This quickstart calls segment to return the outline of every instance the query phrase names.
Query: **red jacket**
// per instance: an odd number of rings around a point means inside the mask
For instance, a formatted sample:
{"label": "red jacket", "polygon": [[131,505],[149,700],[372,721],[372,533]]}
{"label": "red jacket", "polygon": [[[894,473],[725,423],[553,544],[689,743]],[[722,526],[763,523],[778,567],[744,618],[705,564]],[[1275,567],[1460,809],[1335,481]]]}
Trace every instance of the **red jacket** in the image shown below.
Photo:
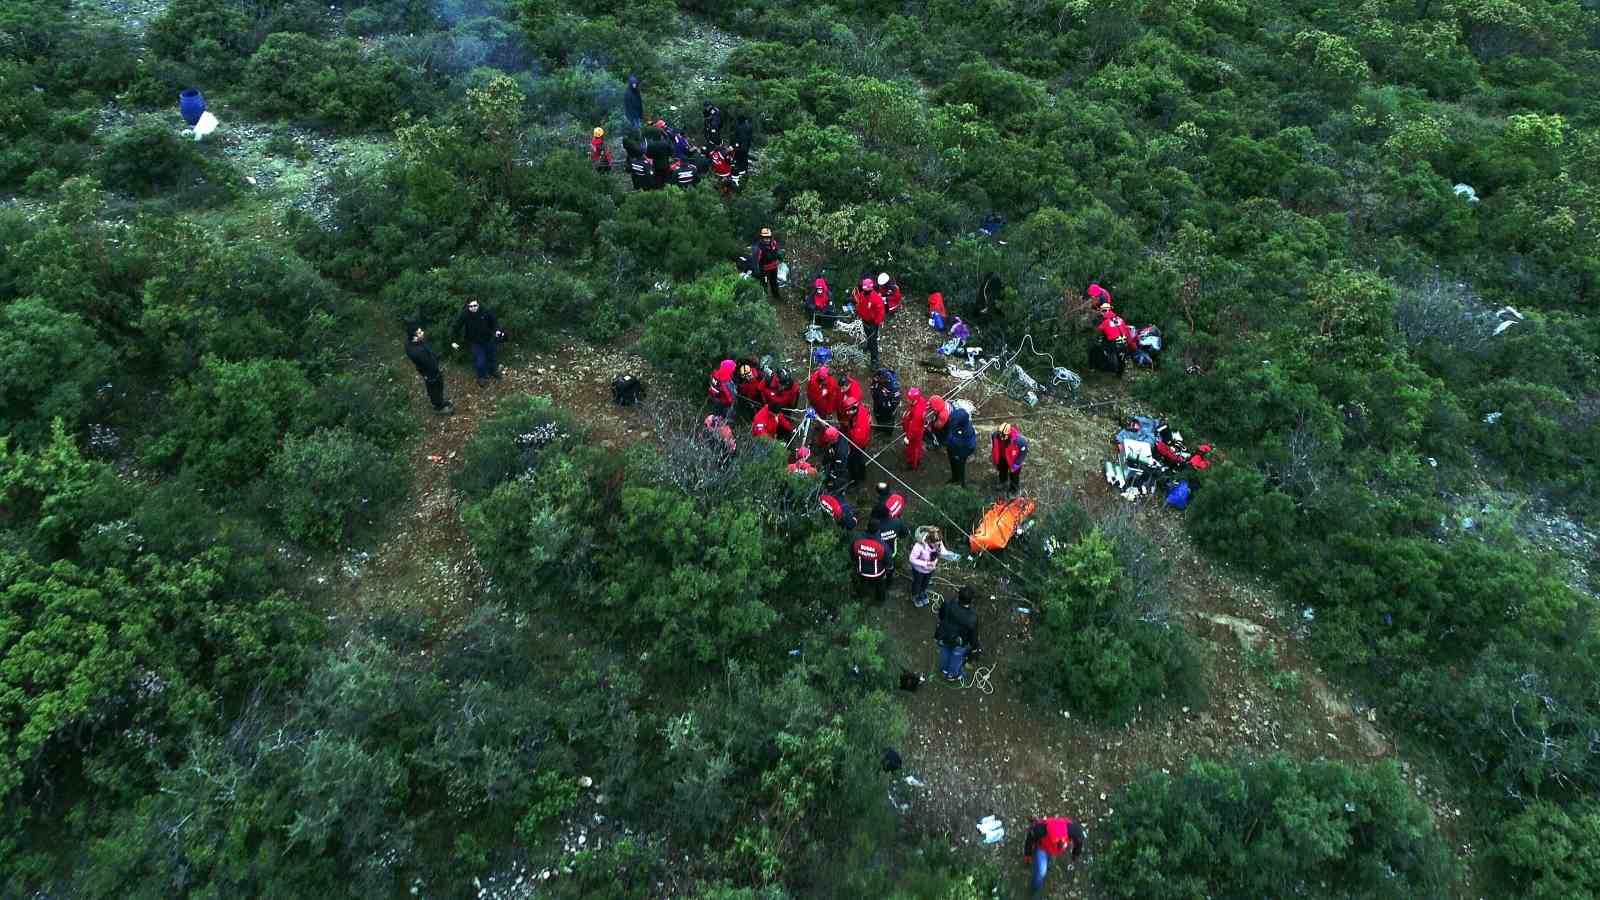
{"label": "red jacket", "polygon": [[598,166],[609,166],[612,161],[612,156],[609,150],[606,146],[603,138],[592,138],[590,146],[590,152],[589,156],[590,160]]}
{"label": "red jacket", "polygon": [[776,372],[765,383],[762,388],[762,401],[768,403],[774,403],[783,408],[788,409],[796,408],[799,394],[799,385],[792,382],[786,387],[783,386]]}
{"label": "red jacket", "polygon": [[847,399],[859,404],[863,398],[862,388],[860,382],[852,376],[847,376],[847,381],[841,386],[840,403],[841,410],[847,403]]}
{"label": "red jacket", "polygon": [[715,149],[710,152],[709,157],[712,172],[719,177],[729,177],[732,173],[732,164],[727,155],[719,149]]}
{"label": "red jacket", "polygon": [[880,289],[886,312],[891,313],[898,311],[901,307],[903,299],[903,294],[897,283],[891,280],[888,284]]}
{"label": "red jacket", "polygon": [[[765,402],[764,395],[764,383],[758,371],[746,364],[742,364],[735,377],[736,392],[742,397],[758,405]],[[746,374],[747,369],[749,373],[747,378]]]}
{"label": "red jacket", "polygon": [[934,292],[929,295],[928,302],[929,310],[930,314],[936,314],[942,317],[947,316],[946,307],[941,293]]}
{"label": "red jacket", "polygon": [[927,400],[919,396],[914,401],[902,421],[904,431],[905,451],[904,455],[908,469],[915,469],[920,466],[925,450],[925,427],[927,408]]}
{"label": "red jacket", "polygon": [[708,397],[711,403],[720,407],[731,407],[735,401],[735,394],[730,388],[730,383],[719,379],[715,373],[710,378],[708,389]]}
{"label": "red jacket", "polygon": [[760,272],[776,272],[781,261],[781,251],[776,238],[767,238],[757,242],[757,257],[756,261]]}
{"label": "red jacket", "polygon": [[853,413],[847,412],[841,412],[840,424],[841,429],[858,448],[866,448],[870,442],[872,422],[869,410],[861,403],[855,405]]}
{"label": "red jacket", "polygon": [[1053,858],[1057,856],[1062,852],[1071,848],[1072,843],[1069,833],[1072,822],[1071,818],[1059,817],[1042,819],[1046,827],[1046,836],[1036,845]]}
{"label": "red jacket", "polygon": [[884,577],[887,573],[886,561],[889,557],[886,545],[875,537],[864,536],[856,538],[852,543],[851,550],[857,561],[859,575],[866,578],[875,579]]}
{"label": "red jacket", "polygon": [[1134,336],[1133,330],[1121,317],[1112,312],[1103,316],[1097,328],[1103,339],[1108,342],[1119,343],[1130,347]]}
{"label": "red jacket", "polygon": [[840,394],[838,382],[828,373],[827,367],[822,367],[813,372],[807,384],[807,396],[809,404],[820,416],[832,416],[838,409]]}
{"label": "red jacket", "polygon": [[857,314],[865,325],[877,327],[883,324],[885,316],[884,302],[880,293],[875,289],[869,292],[863,293],[859,287],[851,291]]}
{"label": "red jacket", "polygon": [[773,414],[768,407],[764,406],[758,410],[753,419],[752,428],[753,434],[756,428],[762,428],[764,436],[786,439],[793,433],[794,423],[781,413]]}
{"label": "red jacket", "polygon": [[1009,471],[1015,472],[1020,470],[1022,463],[1027,451],[1027,442],[1020,434],[1014,431],[1009,439],[1002,438],[998,431],[993,434],[991,442],[991,462],[997,467],[1003,464],[1007,466]]}

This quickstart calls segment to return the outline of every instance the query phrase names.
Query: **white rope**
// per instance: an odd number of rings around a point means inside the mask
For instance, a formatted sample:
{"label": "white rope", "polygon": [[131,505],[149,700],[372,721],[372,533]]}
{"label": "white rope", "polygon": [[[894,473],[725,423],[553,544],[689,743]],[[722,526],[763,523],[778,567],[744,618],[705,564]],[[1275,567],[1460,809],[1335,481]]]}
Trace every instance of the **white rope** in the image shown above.
{"label": "white rope", "polygon": [[992,683],[991,677],[996,664],[991,664],[986,666],[974,666],[971,670],[972,676],[970,680],[958,682],[960,689],[970,689],[975,688],[985,695],[992,695],[995,689]]}

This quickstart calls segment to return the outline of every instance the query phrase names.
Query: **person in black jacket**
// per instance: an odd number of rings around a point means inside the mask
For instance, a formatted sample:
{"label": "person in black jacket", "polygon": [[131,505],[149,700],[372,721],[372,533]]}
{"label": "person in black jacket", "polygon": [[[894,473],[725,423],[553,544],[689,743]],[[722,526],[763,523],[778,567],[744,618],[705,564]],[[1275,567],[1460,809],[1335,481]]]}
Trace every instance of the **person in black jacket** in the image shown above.
{"label": "person in black jacket", "polygon": [[485,385],[489,377],[501,378],[496,361],[496,343],[503,333],[497,329],[497,322],[493,313],[480,307],[479,301],[473,299],[468,301],[457,317],[452,327],[452,349],[459,349],[461,345],[453,339],[462,335],[468,343],[473,354],[478,385]]}
{"label": "person in black jacket", "polygon": [[934,638],[940,649],[940,670],[948,682],[960,682],[966,656],[978,649],[979,645],[976,627],[976,614],[970,589],[962,586],[954,603],[946,602],[941,605]]}
{"label": "person in black jacket", "polygon": [[660,186],[655,178],[651,162],[644,154],[640,141],[632,137],[625,137],[622,142],[626,154],[625,165],[630,177],[634,190],[649,190]]}
{"label": "person in black jacket", "polygon": [[624,94],[624,117],[631,130],[636,134],[641,131],[643,123],[643,105],[638,76],[630,75],[627,81],[627,87]]}
{"label": "person in black jacket", "polygon": [[723,114],[719,107],[707,99],[703,104],[703,111],[705,146],[709,148],[720,146],[722,142]]}
{"label": "person in black jacket", "polygon": [[663,130],[659,128],[653,127],[646,131],[646,155],[651,162],[658,185],[667,183],[670,179],[670,165],[674,158],[672,145],[667,139]]}
{"label": "person in black jacket", "polygon": [[453,413],[453,407],[444,396],[444,380],[437,356],[425,339],[425,331],[416,322],[407,322],[405,326],[406,336],[404,349],[407,356],[414,365],[422,378],[430,401],[436,413],[446,415]]}
{"label": "person in black jacket", "polygon": [[772,298],[779,299],[779,267],[783,259],[783,252],[771,229],[763,226],[760,231],[754,247],[753,260],[757,276],[767,287]]}
{"label": "person in black jacket", "polygon": [[741,177],[747,173],[749,161],[749,155],[753,138],[753,127],[748,117],[742,113],[737,116],[734,134],[734,149],[735,153],[734,168],[734,175]]}

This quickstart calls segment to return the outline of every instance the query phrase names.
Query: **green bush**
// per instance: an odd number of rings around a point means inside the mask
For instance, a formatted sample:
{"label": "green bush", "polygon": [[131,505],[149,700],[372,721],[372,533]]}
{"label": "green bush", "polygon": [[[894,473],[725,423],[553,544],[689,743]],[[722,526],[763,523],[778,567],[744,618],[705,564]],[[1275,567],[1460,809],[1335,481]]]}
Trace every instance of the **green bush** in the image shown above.
{"label": "green bush", "polygon": [[661,190],[631,193],[622,199],[613,218],[600,226],[600,234],[605,243],[622,257],[621,263],[644,286],[665,275],[676,281],[687,281],[715,266],[731,261],[749,249],[732,236],[726,209],[712,191]]}
{"label": "green bush", "polygon": [[1119,556],[1110,540],[1097,528],[1074,544],[1058,550],[1051,556],[1043,584],[1034,586],[1035,628],[1025,664],[1032,676],[1026,681],[1031,692],[1054,708],[1065,706],[1086,715],[1116,724],[1130,719],[1141,705],[1194,699],[1201,693],[1199,666],[1184,628],[1167,621],[1156,597],[1139,596],[1145,573],[1128,573],[1138,556]]}
{"label": "green bush", "polygon": [[304,120],[321,120],[352,127],[384,124],[405,108],[414,111],[419,89],[411,72],[381,51],[368,55],[354,39],[319,40],[307,34],[279,33],[269,35],[251,57],[242,77],[250,105],[264,115]]}
{"label": "green bush", "polygon": [[482,424],[464,450],[460,467],[452,476],[452,485],[471,499],[482,498],[498,486],[534,470],[545,458],[559,456],[582,441],[577,428],[566,414],[557,409],[548,397],[523,395],[502,404],[492,418]]}
{"label": "green bush", "polygon": [[107,142],[100,164],[100,176],[107,188],[126,192],[145,198],[166,195],[194,205],[217,204],[230,199],[235,192],[235,179],[228,167],[207,157],[194,142],[182,139],[171,127],[155,122],[146,122],[115,133]]}
{"label": "green bush", "polygon": [[1567,808],[1544,802],[1536,802],[1507,822],[1489,851],[1519,896],[1540,900],[1549,900],[1600,895],[1600,805],[1590,800]]}
{"label": "green bush", "polygon": [[30,446],[46,437],[51,419],[62,419],[75,432],[96,388],[112,373],[113,354],[78,316],[55,308],[35,298],[24,298],[0,307],[0,357],[7,361],[0,369],[0,434],[9,434],[15,445]]}
{"label": "green bush", "polygon": [[142,449],[147,460],[180,466],[212,487],[234,489],[251,481],[261,472],[283,438],[298,431],[297,425],[305,419],[312,389],[298,368],[287,361],[261,360],[234,363],[206,357],[192,379],[176,388],[168,405],[164,428],[152,437]]}
{"label": "green bush", "polygon": [[322,549],[339,545],[364,522],[369,525],[385,516],[392,502],[405,495],[407,473],[401,460],[343,428],[320,429],[304,437],[288,436],[268,464],[268,489],[286,530],[292,538]]}
{"label": "green bush", "polygon": [[780,343],[779,327],[774,310],[758,282],[726,271],[713,272],[674,290],[667,307],[657,311],[646,321],[638,347],[639,353],[688,392],[702,387],[712,367],[724,358],[758,357],[773,351]]}
{"label": "green bush", "polygon": [[1281,754],[1233,765],[1193,759],[1182,774],[1151,774],[1126,786],[1116,803],[1117,815],[1103,824],[1103,837],[1097,836],[1097,878],[1105,891],[1117,897],[1186,898],[1207,896],[1442,897],[1454,872],[1454,862],[1445,843],[1434,830],[1427,807],[1415,798],[1394,763],[1356,769],[1337,762],[1300,762]]}

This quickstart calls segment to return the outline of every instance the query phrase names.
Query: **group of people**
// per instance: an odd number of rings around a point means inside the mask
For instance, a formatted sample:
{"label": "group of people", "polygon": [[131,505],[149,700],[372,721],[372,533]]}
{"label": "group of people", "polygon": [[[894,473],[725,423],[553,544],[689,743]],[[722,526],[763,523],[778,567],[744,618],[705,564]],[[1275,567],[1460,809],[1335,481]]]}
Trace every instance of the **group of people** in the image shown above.
{"label": "group of people", "polygon": [[[708,176],[714,178],[719,189],[726,195],[734,191],[748,170],[754,131],[752,120],[742,113],[735,118],[730,141],[726,134],[726,115],[714,102],[707,100],[702,103],[703,141],[698,147],[683,129],[673,126],[661,115],[646,125],[640,78],[630,75],[623,95],[624,117],[630,131],[621,141],[625,166],[635,190],[654,190],[668,185],[691,186]],[[588,152],[589,160],[599,172],[610,173],[614,160],[604,128],[597,126],[593,130]]]}
{"label": "group of people", "polygon": [[[1202,443],[1190,451],[1181,433],[1175,430],[1162,418],[1133,415],[1110,437],[1116,452],[1116,460],[1105,462],[1106,481],[1129,499],[1154,492],[1158,482],[1165,478],[1180,479],[1188,473],[1205,471],[1211,467],[1214,448],[1210,443]],[[1184,502],[1186,506],[1188,485],[1184,480]]]}
{"label": "group of people", "polygon": [[1129,360],[1146,367],[1155,365],[1164,346],[1161,330],[1153,324],[1136,329],[1114,310],[1111,293],[1097,283],[1090,285],[1087,292],[1091,307],[1090,317],[1095,336],[1089,352],[1089,364],[1091,368],[1122,374]]}
{"label": "group of people", "polygon": [[[482,387],[490,379],[502,378],[496,359],[496,345],[506,337],[494,315],[475,298],[467,300],[457,315],[451,329],[451,348],[459,351],[462,340],[466,341],[473,356],[477,382]],[[417,321],[407,321],[405,325],[405,353],[420,375],[432,407],[439,415],[451,415],[455,409],[446,397],[440,358],[426,339],[426,332]]]}

